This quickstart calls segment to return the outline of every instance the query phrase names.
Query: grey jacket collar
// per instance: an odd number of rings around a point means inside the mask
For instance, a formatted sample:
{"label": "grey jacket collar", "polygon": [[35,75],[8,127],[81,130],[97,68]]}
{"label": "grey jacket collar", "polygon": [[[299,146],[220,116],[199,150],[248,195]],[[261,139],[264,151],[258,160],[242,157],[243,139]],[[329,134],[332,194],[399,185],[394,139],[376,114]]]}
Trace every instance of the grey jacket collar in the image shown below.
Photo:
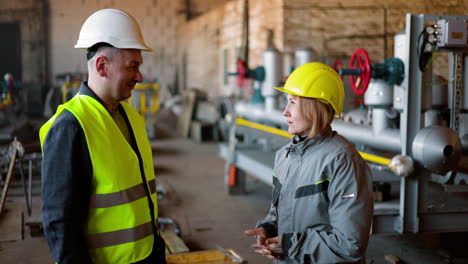
{"label": "grey jacket collar", "polygon": [[297,142],[297,138],[295,137],[296,140],[293,140],[288,147],[287,156],[290,155],[298,155],[302,156],[306,150],[307,149],[309,148],[317,145],[324,141],[325,139],[330,137],[334,135],[335,132],[331,130],[331,126],[328,126],[323,132],[317,135],[312,138],[306,138]]}

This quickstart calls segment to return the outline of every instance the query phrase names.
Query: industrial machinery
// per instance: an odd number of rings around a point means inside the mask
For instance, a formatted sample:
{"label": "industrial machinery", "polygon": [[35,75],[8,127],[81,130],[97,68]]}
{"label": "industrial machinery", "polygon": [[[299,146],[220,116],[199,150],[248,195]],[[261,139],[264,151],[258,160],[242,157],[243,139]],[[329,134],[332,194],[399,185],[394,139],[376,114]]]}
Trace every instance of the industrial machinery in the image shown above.
{"label": "industrial machinery", "polygon": [[10,73],[6,73],[4,76],[4,81],[0,81],[0,109],[3,109],[11,105],[15,104],[18,96],[19,90],[21,89],[22,85],[21,81],[14,80],[13,75]]}
{"label": "industrial machinery", "polygon": [[[386,183],[393,187],[388,199],[376,199],[372,232],[450,232],[468,230],[468,170],[468,40],[467,34],[468,16],[421,15],[407,14],[405,31],[395,36],[394,58],[387,58],[384,63],[371,63],[365,50],[359,49],[353,54],[349,69],[342,69],[341,74],[350,75],[351,85],[356,94],[364,96],[365,113],[356,115],[354,111],[346,113],[332,123],[332,128],[355,144],[372,169],[375,183]],[[275,151],[289,142],[291,136],[285,130],[286,122],[276,104],[280,99],[271,91],[271,103],[264,106],[241,102],[236,103],[234,112],[229,121],[231,125],[228,143],[220,145],[220,154],[226,161],[225,182],[230,193],[243,192],[246,173],[271,185]],[[266,80],[263,85],[263,93],[268,94],[272,87],[279,85],[280,77],[272,77],[282,65],[274,60],[268,61],[268,56],[280,56],[279,52],[271,54],[265,51],[264,58]],[[446,56],[448,63],[435,64],[433,58],[437,53]],[[442,67],[448,69],[447,81],[435,72]]]}
{"label": "industrial machinery", "polygon": [[145,122],[147,133],[149,138],[152,139],[155,137],[155,130],[154,128],[156,120],[156,114],[160,107],[159,96],[159,89],[160,87],[158,82],[148,83],[137,83],[132,91],[132,96],[127,100],[134,108],[138,110],[142,117]]}

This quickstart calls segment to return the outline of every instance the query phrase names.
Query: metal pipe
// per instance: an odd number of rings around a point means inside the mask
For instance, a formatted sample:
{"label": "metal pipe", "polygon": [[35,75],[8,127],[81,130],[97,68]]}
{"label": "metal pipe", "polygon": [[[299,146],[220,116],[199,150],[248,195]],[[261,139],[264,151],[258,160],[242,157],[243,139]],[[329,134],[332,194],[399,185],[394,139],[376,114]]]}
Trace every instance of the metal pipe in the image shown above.
{"label": "metal pipe", "polygon": [[263,64],[265,68],[265,80],[262,87],[262,94],[265,98],[266,102],[265,106],[267,111],[271,111],[277,108],[277,104],[276,99],[278,92],[274,87],[279,85],[281,81],[282,77],[283,68],[282,67],[282,57],[281,53],[277,50],[273,48],[268,48],[263,54]]}
{"label": "metal pipe", "polygon": [[372,111],[372,127],[374,134],[378,134],[381,131],[388,128],[389,126],[389,121],[387,116],[386,115],[386,111],[388,111],[384,108],[373,108]]}
{"label": "metal pipe", "polygon": [[275,106],[277,105],[276,98],[276,97],[271,96],[267,96],[265,99],[265,110],[268,112],[270,112],[278,107]]}
{"label": "metal pipe", "polygon": [[380,130],[378,134],[374,134],[372,126],[359,125],[345,122],[338,119],[333,121],[331,125],[333,129],[346,138],[354,143],[363,144],[383,150],[391,151],[393,152],[400,153],[401,149],[401,144],[400,133],[398,129],[386,129]]}
{"label": "metal pipe", "polygon": [[432,108],[432,104],[433,100],[432,96],[433,84],[433,76],[432,69],[433,71],[432,63],[427,65],[426,64],[425,70],[422,74],[422,78],[421,103],[422,111]]}
{"label": "metal pipe", "polygon": [[[385,123],[380,125],[374,124],[374,125],[380,128],[376,130],[371,126],[355,124],[338,119],[335,119],[331,125],[333,130],[334,130],[354,143],[366,145],[380,150],[389,151],[397,153],[401,153],[401,137],[399,129],[390,129]],[[234,105],[234,110],[237,115],[244,117],[249,120],[255,122],[272,124],[284,128],[286,127],[286,120],[280,111],[276,110],[270,111],[271,112],[266,111],[262,105],[255,105],[244,102],[239,102]],[[467,149],[467,142],[462,140],[462,145],[463,149]],[[384,109],[379,109],[376,113],[378,115],[382,114]]]}
{"label": "metal pipe", "polygon": [[391,160],[387,158],[382,157],[367,153],[363,152],[359,152],[360,154],[365,160],[380,164],[387,166],[390,164]]}
{"label": "metal pipe", "polygon": [[295,52],[295,68],[297,68],[302,65],[307,63],[312,62],[312,49],[310,48],[302,48],[304,49],[300,49]]}
{"label": "metal pipe", "polygon": [[446,79],[441,76],[434,74],[433,73],[432,82],[432,98],[431,107],[447,107],[448,105],[448,82]]}
{"label": "metal pipe", "polygon": [[441,125],[440,122],[441,124],[440,120],[438,110],[437,110],[429,109],[431,110],[427,110],[424,114],[424,127],[427,127],[435,125]]}
{"label": "metal pipe", "polygon": [[[405,31],[400,33],[395,35],[394,38],[394,57],[401,59],[404,63],[408,61],[408,49],[406,39],[407,39]],[[394,109],[402,111],[403,110],[405,105],[404,96],[404,92],[406,88],[405,88],[403,84],[399,85],[395,85],[394,87],[393,100],[393,105]],[[405,64],[405,69],[409,67],[409,65]]]}
{"label": "metal pipe", "polygon": [[281,126],[287,126],[286,118],[282,114],[282,112],[274,109],[270,111],[266,111],[263,105],[259,104],[255,105],[245,102],[237,102],[234,107],[234,110],[237,115],[244,117],[252,121],[257,122],[265,122],[270,123]]}
{"label": "metal pipe", "polygon": [[289,76],[294,68],[294,54],[292,53],[285,53],[283,57],[283,76]]}
{"label": "metal pipe", "polygon": [[[351,141],[355,143],[364,144],[375,147],[379,149],[391,151],[399,153],[401,147],[400,134],[398,129],[381,129],[378,133],[374,133],[372,126],[359,125],[342,121],[337,119],[332,122],[332,128]],[[286,119],[279,110],[266,111],[262,105],[255,105],[244,102],[237,102],[234,107],[234,110],[236,114],[255,122],[269,123],[281,126],[286,126]]]}

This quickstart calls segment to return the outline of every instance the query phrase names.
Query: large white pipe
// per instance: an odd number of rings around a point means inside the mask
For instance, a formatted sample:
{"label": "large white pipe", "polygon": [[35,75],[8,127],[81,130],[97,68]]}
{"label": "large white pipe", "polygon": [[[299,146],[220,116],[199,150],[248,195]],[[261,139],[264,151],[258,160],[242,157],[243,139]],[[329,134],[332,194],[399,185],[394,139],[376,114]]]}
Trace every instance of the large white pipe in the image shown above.
{"label": "large white pipe", "polygon": [[[400,129],[383,128],[386,124],[377,125],[382,129],[375,130],[373,126],[356,124],[338,119],[335,119],[331,125],[333,130],[337,131],[341,135],[356,144],[361,144],[381,150],[397,153],[401,153],[401,146]],[[236,114],[254,122],[266,123],[282,127],[287,127],[286,119],[280,110],[266,111],[262,104],[253,104],[245,102],[237,102],[234,108]],[[467,149],[467,142],[462,142],[463,149]],[[377,111],[378,115],[383,114],[379,111]]]}
{"label": "large white pipe", "polygon": [[389,120],[387,116],[386,117],[386,112],[387,110],[383,108],[373,108],[372,111],[372,126],[374,134],[377,134],[386,129],[389,127]]}
{"label": "large white pipe", "polygon": [[263,64],[265,68],[265,80],[263,83],[262,94],[265,98],[266,102],[265,106],[267,111],[271,111],[277,108],[277,94],[280,92],[272,87],[279,86],[282,78],[283,67],[282,69],[282,57],[281,53],[277,50],[273,48],[268,48],[263,54]]}
{"label": "large white pipe", "polygon": [[[374,133],[372,126],[360,125],[342,121],[337,119],[333,121],[332,126],[333,129],[351,141],[355,143],[368,145],[379,149],[391,151],[399,153],[401,150],[400,134],[398,129],[381,129],[378,133]],[[268,123],[277,125],[282,127],[286,126],[286,119],[279,110],[266,111],[262,105],[255,105],[245,102],[236,102],[234,109],[236,114],[255,122]]]}
{"label": "large white pipe", "polygon": [[312,49],[310,48],[302,48],[304,49],[300,49],[295,52],[295,68],[297,68],[302,65],[307,63],[312,62]]}
{"label": "large white pipe", "polygon": [[234,107],[234,110],[237,115],[244,117],[252,121],[264,123],[265,122],[281,126],[287,126],[286,118],[283,116],[281,111],[274,109],[266,112],[264,105],[258,104],[254,105],[246,102],[237,102]]}
{"label": "large white pipe", "polygon": [[380,130],[378,133],[374,133],[372,126],[358,125],[353,123],[345,122],[342,120],[337,119],[332,122],[332,129],[338,132],[338,133],[354,143],[367,145],[378,149],[385,150],[397,153],[401,153],[401,142],[399,129],[389,129],[389,128]]}

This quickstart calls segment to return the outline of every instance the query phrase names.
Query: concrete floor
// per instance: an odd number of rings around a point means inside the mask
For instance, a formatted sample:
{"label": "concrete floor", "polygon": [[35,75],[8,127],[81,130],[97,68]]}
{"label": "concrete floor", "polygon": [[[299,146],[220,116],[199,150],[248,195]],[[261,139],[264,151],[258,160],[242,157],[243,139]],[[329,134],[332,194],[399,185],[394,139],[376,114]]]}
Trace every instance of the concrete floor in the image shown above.
{"label": "concrete floor", "polygon": [[[244,195],[229,196],[225,190],[223,177],[224,161],[218,157],[218,145],[214,143],[198,144],[186,139],[176,138],[170,138],[153,141],[155,168],[157,175],[157,182],[163,186],[168,193],[160,203],[160,215],[174,219],[181,225],[182,237],[191,250],[214,249],[218,246],[233,249],[252,264],[272,263],[267,259],[255,255],[250,247],[254,239],[243,235],[243,230],[252,228],[257,220],[266,214],[270,200],[270,187],[258,182],[252,178],[248,178],[247,185],[248,192]],[[384,256],[389,254],[397,256],[405,263],[468,263],[468,258],[463,250],[466,244],[466,233],[448,235],[444,234],[410,234],[406,235],[390,234],[376,234],[371,236],[368,252],[367,263],[386,263]],[[30,237],[25,229],[25,239],[11,242],[0,242],[0,263],[11,263],[20,264],[27,263],[48,264],[53,262],[49,255],[46,243],[43,237]],[[8,199],[7,205],[10,209],[21,208],[22,197]],[[2,217],[0,217],[0,232],[10,232],[2,228]],[[33,213],[38,213],[37,196]]]}

